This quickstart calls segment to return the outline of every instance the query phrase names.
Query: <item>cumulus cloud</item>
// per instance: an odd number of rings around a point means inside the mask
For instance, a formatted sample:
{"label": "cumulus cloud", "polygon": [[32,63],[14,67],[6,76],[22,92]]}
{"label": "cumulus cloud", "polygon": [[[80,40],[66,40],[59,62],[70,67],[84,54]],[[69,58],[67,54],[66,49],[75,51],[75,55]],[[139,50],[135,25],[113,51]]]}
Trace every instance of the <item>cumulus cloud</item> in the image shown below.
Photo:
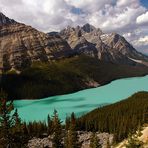
{"label": "cumulus cloud", "polygon": [[135,43],[135,45],[140,46],[148,46],[148,35],[141,37],[134,41]]}
{"label": "cumulus cloud", "polygon": [[140,36],[137,40],[133,40],[133,43],[137,49],[140,49],[140,51],[147,54],[148,56],[148,35],[145,36],[141,37]]}
{"label": "cumulus cloud", "polygon": [[147,12],[142,14],[143,15],[138,16],[136,22],[139,24],[147,24],[148,26],[148,10]]}
{"label": "cumulus cloud", "polygon": [[103,29],[109,31],[124,31],[128,29],[130,30],[131,29],[136,28],[136,23],[135,23],[137,16],[137,15],[142,14],[140,13],[144,11],[144,8],[140,6],[137,8],[136,9],[131,7],[127,7],[121,10],[119,7],[116,7],[108,5],[103,9],[105,13],[103,14],[100,12],[93,13],[95,14],[91,16],[90,21],[97,26],[99,26]]}
{"label": "cumulus cloud", "polygon": [[130,5],[131,6],[134,8],[137,8],[138,7],[140,3],[139,4],[139,0],[118,0],[117,2],[117,6],[121,7],[125,7]]}
{"label": "cumulus cloud", "polygon": [[[47,32],[52,31],[58,31],[69,25],[74,26],[78,25],[82,25],[86,23],[89,23],[95,26],[101,28],[105,32],[117,32],[125,36],[134,46],[139,48],[136,43],[140,38],[148,34],[148,29],[146,26],[148,23],[148,12],[145,7],[141,5],[140,0],[0,0],[0,9],[5,15],[18,21],[34,27],[41,31]],[[136,31],[139,30],[139,33]]]}
{"label": "cumulus cloud", "polygon": [[139,42],[143,42],[142,43],[148,44],[148,36],[144,36],[146,37],[141,37],[139,40]]}
{"label": "cumulus cloud", "polygon": [[[72,19],[69,17],[72,17],[70,12],[72,8],[73,7],[69,5],[63,0],[10,0],[0,0],[0,10],[6,15],[20,22],[27,23],[25,24],[31,25],[36,28],[42,31],[57,30],[64,26],[69,25],[72,23]],[[11,4],[12,2],[12,6]]]}
{"label": "cumulus cloud", "polygon": [[89,14],[100,10],[106,5],[113,4],[115,3],[114,0],[98,0],[100,1],[96,0],[65,0],[65,1],[74,6],[79,8],[83,9],[84,12],[89,13]]}

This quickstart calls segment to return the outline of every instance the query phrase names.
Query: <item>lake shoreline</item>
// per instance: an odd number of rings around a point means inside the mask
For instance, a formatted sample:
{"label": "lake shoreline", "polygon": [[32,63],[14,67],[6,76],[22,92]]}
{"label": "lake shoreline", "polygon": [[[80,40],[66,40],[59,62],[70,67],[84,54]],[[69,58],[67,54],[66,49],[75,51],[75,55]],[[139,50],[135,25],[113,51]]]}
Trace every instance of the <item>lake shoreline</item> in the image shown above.
{"label": "lake shoreline", "polygon": [[71,94],[77,93],[84,90],[88,90],[94,88],[98,88],[109,84],[113,82],[114,81],[120,80],[121,79],[125,79],[138,78],[148,76],[148,74],[144,74],[140,76],[123,77],[114,79],[113,79],[104,83],[105,84],[100,84],[96,87],[90,87],[78,90],[79,91],[74,91],[67,93],[55,95],[52,95],[44,98],[36,99],[30,99],[26,98],[22,99],[15,99],[12,101],[16,101],[19,100],[17,101],[21,100],[19,101],[24,100],[30,101],[33,100],[31,101],[41,100],[45,99],[49,97],[54,97],[66,95]]}
{"label": "lake shoreline", "polygon": [[85,114],[96,108],[100,107],[100,105],[105,104],[111,104],[122,100],[137,92],[142,91],[148,91],[148,86],[147,88],[148,80],[148,75],[147,75],[143,77],[138,77],[126,78],[113,81],[110,83],[106,85],[99,87],[95,88],[87,89],[73,93],[70,94],[60,95],[49,97],[43,99],[33,100],[15,100],[14,103],[14,107],[18,109],[19,114],[22,119],[26,121],[41,121],[46,120],[48,114],[52,114],[55,108],[58,111],[60,119],[63,121],[65,120],[66,116],[68,116],[73,112],[75,112],[76,116],[80,116]]}

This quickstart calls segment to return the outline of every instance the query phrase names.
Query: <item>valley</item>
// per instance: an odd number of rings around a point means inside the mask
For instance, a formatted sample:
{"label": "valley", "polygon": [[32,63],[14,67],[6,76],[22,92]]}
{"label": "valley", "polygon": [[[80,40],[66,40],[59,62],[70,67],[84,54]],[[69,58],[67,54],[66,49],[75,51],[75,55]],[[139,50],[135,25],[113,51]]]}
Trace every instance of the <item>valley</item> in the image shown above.
{"label": "valley", "polygon": [[[141,46],[134,46],[133,42],[129,42],[128,38],[126,39],[125,34],[111,30],[107,32],[101,29],[86,22],[80,25],[76,24],[76,22],[57,31],[49,32],[42,32],[33,27],[7,17],[4,13],[0,12],[0,148],[84,148],[113,148],[118,146],[122,146],[128,148],[139,148],[143,146],[147,146],[147,141],[139,141],[136,131],[140,134],[141,128],[146,127],[148,122],[148,55],[141,52],[142,50],[136,48]],[[146,44],[144,37],[139,39],[145,47]],[[138,32],[136,29],[135,36],[134,40]],[[132,36],[132,32],[128,34]],[[75,7],[70,8],[75,10]]]}
{"label": "valley", "polygon": [[60,119],[64,121],[66,117],[70,115],[74,111],[77,117],[78,117],[83,115],[98,107],[103,106],[114,103],[126,98],[135,93],[141,91],[148,91],[148,86],[147,88],[148,80],[148,74],[147,76],[130,78],[124,79],[115,80],[108,84],[100,87],[88,89],[69,94],[65,95],[59,95],[46,98],[38,100],[22,100],[14,101],[14,105],[18,110],[20,116],[22,120],[28,122],[36,120],[37,121],[42,121],[46,120],[48,114],[51,114],[54,110],[55,109],[58,111]]}
{"label": "valley", "polygon": [[3,74],[1,77],[0,87],[4,89],[8,94],[10,100],[35,99],[39,99],[51,96],[60,95],[74,92],[85,89],[104,85],[116,79],[132,77],[148,75],[148,67],[142,66],[120,65],[112,63],[105,62],[85,55],[80,55],[82,56],[77,56],[66,59],[51,62],[43,63],[39,62],[35,62],[29,67],[22,70],[19,74],[14,71],[9,71]]}

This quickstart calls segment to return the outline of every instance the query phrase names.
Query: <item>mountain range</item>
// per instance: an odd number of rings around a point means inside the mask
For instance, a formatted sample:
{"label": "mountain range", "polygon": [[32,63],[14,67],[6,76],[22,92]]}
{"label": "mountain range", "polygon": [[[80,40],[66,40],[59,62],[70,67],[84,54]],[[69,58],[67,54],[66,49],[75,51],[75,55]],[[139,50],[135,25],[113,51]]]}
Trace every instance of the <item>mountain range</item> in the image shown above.
{"label": "mountain range", "polygon": [[7,17],[2,13],[0,13],[0,81],[0,88],[3,88],[11,98],[20,99],[34,99],[73,92],[83,89],[103,85],[115,79],[136,76],[142,76],[148,74],[148,56],[145,55],[137,51],[131,44],[127,42],[125,38],[116,33],[112,33],[106,34],[100,29],[86,23],[84,26],[71,27],[69,26],[59,32],[44,33],[37,30],[30,26],[25,25]]}
{"label": "mountain range", "polygon": [[19,23],[14,20],[8,18],[2,13],[0,13],[0,68],[5,71],[13,69],[20,70],[26,67],[30,66],[33,61],[38,61],[45,62],[77,54],[84,54],[101,60],[118,64],[125,64],[134,65],[138,63],[143,64],[148,61],[148,57],[142,54],[135,50],[133,46],[125,40],[125,38],[115,33],[106,34],[101,31],[101,29],[95,27],[89,24],[85,24],[83,27],[78,26],[75,28],[69,26],[58,33],[50,33],[46,34],[39,31],[31,27],[21,23]]}
{"label": "mountain range", "polygon": [[101,60],[118,64],[125,64],[134,65],[138,63],[146,63],[143,61],[148,61],[148,57],[144,55],[137,51],[136,50],[130,43],[128,43],[124,37],[116,33],[112,33],[108,34],[103,33],[101,29],[95,27],[89,24],[85,24],[83,27],[77,26],[76,28],[70,27],[68,27],[60,32],[60,36],[68,42],[72,49],[78,52],[79,53],[83,53],[90,56],[98,58],[100,60]]}

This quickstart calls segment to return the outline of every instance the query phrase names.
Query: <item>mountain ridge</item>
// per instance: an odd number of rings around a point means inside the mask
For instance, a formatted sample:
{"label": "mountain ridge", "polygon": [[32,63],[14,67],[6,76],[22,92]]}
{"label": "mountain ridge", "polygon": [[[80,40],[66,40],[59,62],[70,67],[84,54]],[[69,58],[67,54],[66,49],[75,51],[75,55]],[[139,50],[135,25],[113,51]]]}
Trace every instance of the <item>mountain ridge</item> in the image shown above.
{"label": "mountain ridge", "polygon": [[0,13],[0,26],[3,25],[14,24],[18,22],[14,21],[16,20],[10,19],[7,17],[1,12]]}
{"label": "mountain ridge", "polygon": [[[66,58],[70,56],[84,54],[98,59],[107,62],[111,62],[116,64],[137,65],[148,65],[148,56],[142,54],[134,49],[132,45],[125,40],[125,38],[116,33],[108,34],[104,34],[100,28],[96,28],[88,23],[82,26],[72,27],[69,26],[63,30],[59,32],[53,32],[46,34],[24,24],[16,22],[16,21],[7,17],[2,13],[0,13],[0,54],[1,52],[0,59],[0,67],[1,71],[6,71],[13,70],[20,71],[25,68],[31,65],[35,61],[47,62],[61,58]],[[137,61],[140,60],[140,62]]]}
{"label": "mountain ridge", "polygon": [[58,35],[48,35],[35,29],[30,26],[24,25],[26,24],[19,23],[11,19],[10,19],[1,13],[0,16],[0,54],[1,52],[0,59],[0,66],[1,70],[6,71],[14,69],[16,70],[20,70],[30,66],[33,61],[40,61],[45,62],[60,58],[70,56],[68,55],[72,52],[70,47],[65,40],[64,40]]}
{"label": "mountain ridge", "polygon": [[[136,60],[140,60],[148,62],[148,56],[144,55],[136,50],[130,43],[128,43],[124,37],[116,33],[112,33],[108,34],[103,33],[100,28],[96,28],[88,23],[82,26],[83,27],[78,26],[74,28],[75,27],[68,27],[62,30],[59,34],[64,40],[65,38],[73,50],[76,50],[79,54],[79,52],[82,53],[96,57],[100,60],[111,62],[119,64],[127,64],[134,65],[139,64],[133,60],[129,59],[132,58]],[[81,44],[81,40],[83,40],[83,44]],[[93,51],[95,51],[95,53],[89,53]],[[90,49],[88,53],[88,48],[93,50],[91,50]],[[82,48],[83,50],[83,51],[81,50]]]}
{"label": "mountain ridge", "polygon": [[[124,48],[120,45],[123,38],[118,35],[112,35],[106,40],[101,39],[102,35],[104,35],[100,29],[87,24],[82,27],[73,28],[69,27],[63,33],[63,37],[60,33],[54,32],[46,34],[35,29],[30,26],[13,21],[5,16],[3,15],[0,21],[4,23],[0,27],[0,73],[1,71],[0,80],[0,87],[6,91],[11,99],[37,99],[62,94],[69,93],[92,87],[95,87],[106,84],[116,79],[137,76],[142,76],[148,74],[148,67],[143,65],[148,62],[139,60],[135,60],[134,53],[129,50]],[[114,46],[121,47],[121,50],[129,51],[133,56],[128,57],[118,51]],[[124,46],[129,45],[125,40]],[[116,36],[117,40],[114,40],[114,36]],[[137,52],[132,49],[136,54],[137,57]]]}

